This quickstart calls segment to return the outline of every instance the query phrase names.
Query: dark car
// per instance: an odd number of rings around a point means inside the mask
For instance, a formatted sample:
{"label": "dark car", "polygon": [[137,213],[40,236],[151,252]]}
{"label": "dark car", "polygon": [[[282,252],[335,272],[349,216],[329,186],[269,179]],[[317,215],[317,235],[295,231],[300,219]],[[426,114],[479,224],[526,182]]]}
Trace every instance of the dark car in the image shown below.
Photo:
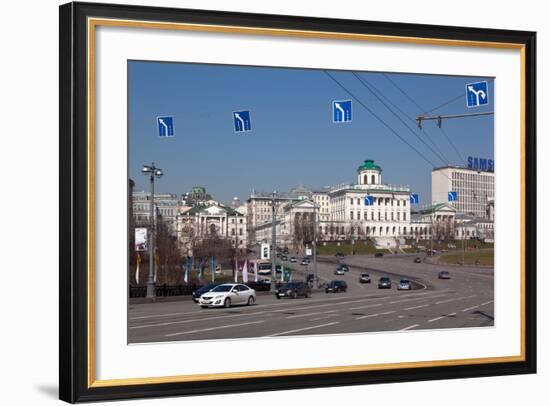
{"label": "dark car", "polygon": [[397,289],[400,290],[410,290],[412,289],[412,285],[409,279],[401,279],[399,282]]}
{"label": "dark car", "polygon": [[349,268],[346,264],[342,264],[339,267],[343,270],[345,271],[343,272],[349,272]]}
{"label": "dark car", "polygon": [[373,255],[376,257],[383,257],[384,254],[381,252],[377,252]]}
{"label": "dark car", "polygon": [[281,265],[276,265],[275,267],[275,271],[278,275],[279,274],[282,272],[282,268]]}
{"label": "dark car", "polygon": [[333,293],[346,292],[347,290],[347,285],[345,281],[338,280],[334,280],[334,281],[329,282],[325,289],[326,294],[327,293]]}
{"label": "dark car", "polygon": [[206,285],[205,285],[194,291],[193,291],[192,295],[192,299],[194,302],[198,302],[201,295],[208,292],[217,286],[221,284],[219,283],[210,283]]}
{"label": "dark car", "polygon": [[422,262],[420,257],[416,257],[414,260],[415,263],[420,263]]}
{"label": "dark car", "polygon": [[284,261],[288,261],[288,256],[286,255],[282,255],[281,260]]}
{"label": "dark car", "polygon": [[311,289],[306,283],[302,282],[290,282],[285,284],[278,289],[275,294],[278,300],[283,297],[297,298],[298,296],[302,296],[308,299],[311,295]]}
{"label": "dark car", "polygon": [[371,283],[371,278],[369,274],[367,273],[361,273],[360,277],[359,278],[359,282],[362,283]]}
{"label": "dark car", "polygon": [[309,258],[305,258],[301,261],[301,265],[307,266],[310,262]]}
{"label": "dark car", "polygon": [[341,252],[336,252],[335,256],[338,257],[344,257],[345,255]]}
{"label": "dark car", "polygon": [[381,277],[379,280],[378,284],[378,288],[381,289],[390,289],[391,287],[391,279],[388,277]]}
{"label": "dark car", "polygon": [[449,272],[447,271],[440,271],[438,274],[438,278],[441,279],[451,279],[451,276]]}

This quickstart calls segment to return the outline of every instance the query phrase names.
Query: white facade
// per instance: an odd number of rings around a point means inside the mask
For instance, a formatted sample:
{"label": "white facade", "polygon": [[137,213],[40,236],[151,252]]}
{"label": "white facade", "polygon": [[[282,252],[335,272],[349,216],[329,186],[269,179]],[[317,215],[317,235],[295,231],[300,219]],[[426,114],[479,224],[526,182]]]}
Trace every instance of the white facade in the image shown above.
{"label": "white facade", "polygon": [[492,172],[455,167],[445,167],[432,170],[432,200],[440,202],[444,202],[448,201],[448,192],[453,191],[457,192],[457,201],[449,203],[457,210],[457,214],[471,216],[481,218],[491,218],[493,214],[494,204],[494,173]]}

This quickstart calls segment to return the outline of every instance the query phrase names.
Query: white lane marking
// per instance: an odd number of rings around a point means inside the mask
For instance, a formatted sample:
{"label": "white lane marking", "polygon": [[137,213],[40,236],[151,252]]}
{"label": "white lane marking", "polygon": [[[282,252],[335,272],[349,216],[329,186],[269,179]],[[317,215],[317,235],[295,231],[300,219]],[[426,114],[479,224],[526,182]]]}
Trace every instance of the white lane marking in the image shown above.
{"label": "white lane marking", "polygon": [[373,304],[367,305],[356,307],[349,308],[349,310],[356,310],[368,308],[374,307],[378,307],[384,305],[381,303],[377,303],[379,304]]}
{"label": "white lane marking", "polygon": [[450,302],[455,301],[457,301],[471,298],[477,296],[475,295],[471,295],[471,296],[455,298],[451,299],[443,300],[444,301],[435,302],[436,305]]}
{"label": "white lane marking", "polygon": [[385,312],[368,315],[357,317],[356,320],[359,320],[367,318],[380,316],[383,315],[391,314],[397,312],[395,311],[387,311],[389,312]]}
{"label": "white lane marking", "polygon": [[393,304],[406,302],[422,300],[428,300],[446,296],[447,295],[437,295],[435,296],[424,296],[426,297],[417,298],[403,299],[389,302],[389,304]]}
{"label": "white lane marking", "polygon": [[339,322],[333,322],[329,323],[318,325],[292,330],[277,333],[271,334],[264,337],[272,337],[277,336],[294,333],[309,330],[326,327],[331,326],[337,324],[339,324]]}
{"label": "white lane marking", "polygon": [[419,326],[419,324],[416,324],[409,326],[400,330],[400,331],[404,331],[415,328]]}
{"label": "white lane marking", "polygon": [[333,317],[339,317],[339,315],[337,314],[330,314],[322,317],[318,317],[313,319],[309,319],[308,321],[317,321],[330,318]]}
{"label": "white lane marking", "polygon": [[493,300],[486,302],[481,304],[480,307],[488,304],[493,303]]}
{"label": "white lane marking", "polygon": [[287,316],[286,319],[291,319],[305,317],[320,315],[320,314],[333,313],[337,312],[337,310],[330,310],[328,311],[318,312],[302,314],[297,315]]}
{"label": "white lane marking", "polygon": [[429,306],[429,304],[425,304],[423,305],[415,306],[403,309],[406,310],[411,310],[425,307]]}
{"label": "white lane marking", "polygon": [[222,329],[237,327],[248,325],[256,324],[260,324],[265,322],[266,321],[262,320],[260,321],[259,321],[243,323],[227,325],[218,326],[209,328],[199,329],[182,332],[166,334],[165,337],[171,337],[189,334],[211,331],[215,330]]}
{"label": "white lane marking", "polygon": [[454,316],[456,315],[456,311],[455,313],[450,313],[443,316],[438,317],[430,320],[428,320],[429,323],[434,322],[442,319],[447,317]]}
{"label": "white lane marking", "polygon": [[150,324],[140,325],[128,327],[131,329],[137,329],[155,327],[159,327],[180,324],[184,324],[194,322],[199,322],[203,321],[214,320],[224,318],[230,318],[246,316],[258,315],[265,314],[265,310],[260,312],[246,313],[242,314],[230,315],[223,315],[212,317],[207,317],[199,319],[194,319],[182,320],[171,322],[165,322]]}

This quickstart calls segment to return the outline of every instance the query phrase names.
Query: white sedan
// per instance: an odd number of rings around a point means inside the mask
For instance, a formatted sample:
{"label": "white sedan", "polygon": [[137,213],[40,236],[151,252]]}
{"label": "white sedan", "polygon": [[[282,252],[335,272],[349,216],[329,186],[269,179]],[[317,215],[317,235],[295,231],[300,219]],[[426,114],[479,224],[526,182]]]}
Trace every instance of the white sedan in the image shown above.
{"label": "white sedan", "polygon": [[230,307],[233,305],[253,305],[256,300],[256,291],[243,284],[221,284],[210,291],[202,295],[199,300],[199,304],[201,308],[214,307]]}

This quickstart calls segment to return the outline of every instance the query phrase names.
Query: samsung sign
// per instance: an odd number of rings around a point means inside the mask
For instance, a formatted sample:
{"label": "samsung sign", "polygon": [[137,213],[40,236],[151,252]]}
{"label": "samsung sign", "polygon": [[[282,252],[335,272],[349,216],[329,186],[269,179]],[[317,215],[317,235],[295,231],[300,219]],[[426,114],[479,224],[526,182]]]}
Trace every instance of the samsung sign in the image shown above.
{"label": "samsung sign", "polygon": [[471,169],[481,171],[487,171],[494,172],[494,164],[495,164],[493,159],[480,158],[474,157],[468,157],[468,169]]}

